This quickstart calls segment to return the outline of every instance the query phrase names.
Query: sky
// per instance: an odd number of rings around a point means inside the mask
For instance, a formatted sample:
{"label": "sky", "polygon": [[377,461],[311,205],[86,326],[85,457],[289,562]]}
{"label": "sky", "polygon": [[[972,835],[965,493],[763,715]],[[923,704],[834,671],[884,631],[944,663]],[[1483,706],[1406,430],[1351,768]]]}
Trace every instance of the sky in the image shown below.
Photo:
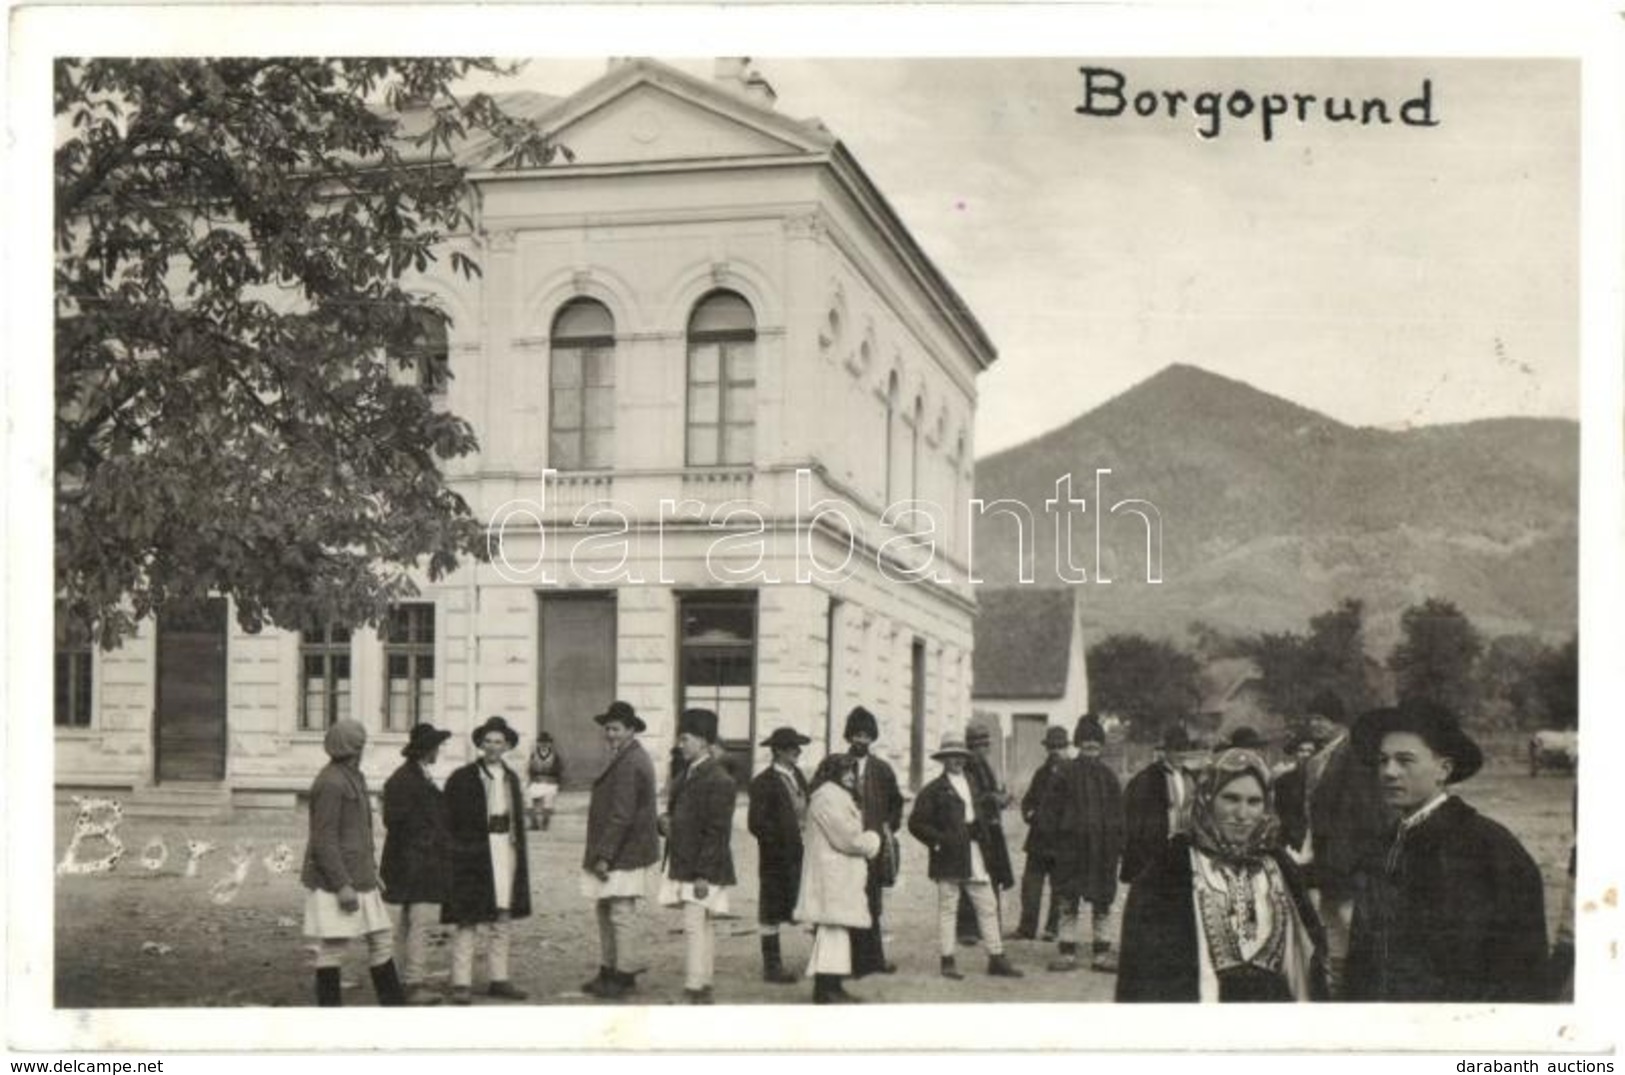
{"label": "sky", "polygon": [[[1348,423],[1393,428],[1510,415],[1578,417],[1580,71],[1573,61],[1481,59],[1143,59],[1074,55],[1054,58],[755,59],[788,116],[820,118],[850,149],[990,333],[1001,358],[980,380],[976,448],[982,456],[1057,427],[1176,361],[1233,377]],[[1315,94],[1305,120],[1277,119],[1266,142],[1256,106],[1246,119],[1222,114],[1218,134],[1189,104],[1203,91],[1250,96]],[[603,72],[603,60],[535,59],[520,78],[528,88],[566,94]],[[1128,107],[1121,116],[1084,115],[1084,66],[1120,74]],[[1385,98],[1392,124],[1328,123],[1319,98]],[[1434,126],[1406,126],[1396,113],[1427,81]],[[1156,91],[1156,115],[1133,114],[1133,95]],[[710,78],[712,60],[666,59],[692,73]],[[1170,118],[1165,92],[1189,94]],[[1103,91],[1092,98],[1099,111],[1112,103]]]}

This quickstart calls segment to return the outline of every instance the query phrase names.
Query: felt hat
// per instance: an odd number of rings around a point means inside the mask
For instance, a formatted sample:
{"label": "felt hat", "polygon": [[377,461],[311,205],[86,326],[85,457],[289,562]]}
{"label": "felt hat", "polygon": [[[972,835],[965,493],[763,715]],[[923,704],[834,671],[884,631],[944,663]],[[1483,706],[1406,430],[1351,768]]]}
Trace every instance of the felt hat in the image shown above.
{"label": "felt hat", "polygon": [[635,733],[640,733],[646,730],[647,725],[636,713],[631,705],[623,701],[613,701],[606,712],[595,716],[594,721],[601,726],[611,722],[621,723]]}
{"label": "felt hat", "polygon": [[1356,755],[1371,763],[1376,762],[1384,736],[1399,732],[1415,734],[1436,754],[1452,758],[1451,772],[1445,782],[1451,784],[1464,781],[1478,772],[1484,763],[1480,746],[1461,727],[1457,716],[1445,707],[1431,701],[1417,700],[1364,713],[1356,722],[1351,738]]}
{"label": "felt hat", "polygon": [[967,728],[965,739],[967,746],[972,747],[987,745],[991,744],[993,736],[990,729],[983,724],[973,724]]}
{"label": "felt hat", "polygon": [[851,710],[847,717],[843,733],[843,738],[849,739],[855,734],[867,734],[871,740],[878,740],[879,736],[878,722],[874,714],[860,704]]}
{"label": "felt hat", "polygon": [[1344,704],[1339,696],[1330,690],[1322,690],[1315,695],[1306,706],[1306,712],[1312,715],[1317,714],[1341,724],[1346,722],[1348,715]]}
{"label": "felt hat", "polygon": [[1081,745],[1086,742],[1105,743],[1106,739],[1105,729],[1099,720],[1092,714],[1085,713],[1078,721],[1073,732],[1073,745]]}
{"label": "felt hat", "polygon": [[789,727],[779,727],[774,730],[767,739],[763,740],[760,745],[773,749],[784,749],[805,746],[811,743],[811,739]]}
{"label": "felt hat", "polygon": [[678,734],[690,734],[702,739],[709,743],[716,743],[718,733],[718,718],[716,713],[710,710],[701,708],[686,709],[680,714],[677,729]]}
{"label": "felt hat", "polygon": [[949,757],[957,757],[968,758],[972,756],[964,738],[950,732],[943,737],[938,750],[931,755],[932,759],[941,761]]}
{"label": "felt hat", "polygon": [[324,737],[324,751],[333,759],[338,760],[359,755],[368,739],[365,727],[358,721],[348,718],[335,721],[328,729]]}
{"label": "felt hat", "polygon": [[1183,753],[1198,749],[1198,744],[1189,734],[1182,724],[1175,724],[1168,727],[1162,735],[1160,744],[1163,751],[1171,753]]}
{"label": "felt hat", "polygon": [[1252,727],[1243,725],[1233,729],[1227,741],[1223,744],[1223,748],[1245,749],[1254,751],[1263,750],[1267,744],[1258,731]]}
{"label": "felt hat", "polygon": [[1046,729],[1042,745],[1047,749],[1053,749],[1064,748],[1069,745],[1069,737],[1065,728],[1058,726],[1051,726]]}
{"label": "felt hat", "polygon": [[473,731],[472,740],[478,748],[487,734],[494,731],[500,733],[507,739],[510,749],[517,745],[520,737],[518,732],[507,724],[504,718],[498,715],[490,717],[480,726]]}
{"label": "felt hat", "polygon": [[424,722],[415,725],[411,728],[408,741],[401,749],[401,755],[410,758],[419,757],[437,748],[450,738],[452,734],[449,730],[436,729],[431,723]]}

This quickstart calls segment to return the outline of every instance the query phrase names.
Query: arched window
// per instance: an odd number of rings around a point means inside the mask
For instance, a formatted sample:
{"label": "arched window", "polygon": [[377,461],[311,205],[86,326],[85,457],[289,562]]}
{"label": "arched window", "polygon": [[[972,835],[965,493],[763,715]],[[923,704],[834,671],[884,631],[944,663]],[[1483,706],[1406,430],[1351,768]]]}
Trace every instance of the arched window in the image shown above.
{"label": "arched window", "polygon": [[882,514],[892,504],[895,488],[894,482],[895,464],[895,425],[897,413],[899,390],[898,373],[894,370],[889,374],[886,398],[885,451],[884,456],[885,478],[884,498],[881,507]]}
{"label": "arched window", "polygon": [[749,304],[740,296],[730,291],[714,291],[696,306],[688,324],[687,415],[686,461],[689,466],[733,465],[751,462],[754,456],[755,376],[755,316]]}
{"label": "arched window", "polygon": [[449,337],[447,321],[434,310],[419,307],[411,313],[415,332],[407,355],[409,365],[414,372],[418,384],[425,392],[435,396],[443,395],[447,390],[450,378],[449,357]]}
{"label": "arched window", "polygon": [[612,467],[614,460],[615,377],[614,322],[610,312],[598,301],[577,298],[564,305],[555,317],[551,334],[550,384],[549,466],[561,471]]}
{"label": "arched window", "polygon": [[925,410],[922,398],[917,397],[914,410],[911,440],[910,467],[910,499],[916,501],[920,500],[920,447],[925,417]]}

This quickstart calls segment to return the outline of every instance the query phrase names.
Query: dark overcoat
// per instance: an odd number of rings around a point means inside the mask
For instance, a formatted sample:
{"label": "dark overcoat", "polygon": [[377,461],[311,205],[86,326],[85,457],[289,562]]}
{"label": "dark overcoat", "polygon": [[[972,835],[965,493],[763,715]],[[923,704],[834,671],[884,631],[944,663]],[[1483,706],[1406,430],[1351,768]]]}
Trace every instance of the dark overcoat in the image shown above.
{"label": "dark overcoat", "polygon": [[729,886],[737,883],[731,852],[732,819],[738,791],[725,767],[712,758],[703,758],[691,766],[672,785],[669,802],[668,877],[677,882],[706,881],[710,885]]}
{"label": "dark overcoat", "polygon": [[1072,760],[1060,778],[1059,799],[1060,817],[1057,824],[1054,882],[1056,891],[1088,901],[1093,906],[1104,910],[1116,899],[1119,861],[1123,852],[1125,834],[1122,791],[1115,775],[1100,759],[1082,755]]}
{"label": "dark overcoat", "polygon": [[660,851],[657,823],[657,793],[654,763],[639,741],[633,739],[611,757],[594,782],[589,803],[586,840],[582,868],[591,872],[599,861],[608,862],[610,870],[632,870],[648,867],[659,861]]}
{"label": "dark overcoat", "polygon": [[[1131,887],[1123,913],[1116,995],[1117,1002],[1196,1002],[1200,1000],[1200,972],[1190,840],[1182,834],[1168,841]],[[1324,929],[1308,898],[1300,870],[1282,851],[1271,854],[1280,871],[1292,902],[1310,934],[1314,949],[1310,967],[1312,999],[1326,999]]]}
{"label": "dark overcoat", "polygon": [[1123,794],[1125,834],[1120,873],[1120,881],[1130,884],[1160,856],[1170,837],[1168,813],[1171,807],[1167,784],[1169,771],[1163,762],[1153,762],[1131,778]]}
{"label": "dark overcoat", "polygon": [[[799,893],[804,852],[802,822],[784,774],[771,764],[750,782],[747,829],[758,841],[759,879],[759,921],[771,924],[791,921]],[[803,814],[806,808],[808,789],[807,781],[799,768],[792,768],[791,776],[800,792]]]}
{"label": "dark overcoat", "polygon": [[966,765],[965,774],[972,792],[977,798],[977,816],[985,819],[987,833],[984,842],[984,856],[987,860],[990,874],[1000,876],[1013,873],[1008,843],[1003,827],[1002,811],[1009,799],[999,784],[990,764],[985,757],[974,753]]}
{"label": "dark overcoat", "polygon": [[407,760],[386,780],[383,791],[383,813],[386,832],[380,870],[386,901],[398,904],[421,903],[444,903],[449,889],[448,836],[443,795],[416,760]]}
{"label": "dark overcoat", "polygon": [[1065,778],[1070,763],[1064,756],[1056,755],[1048,758],[1034,773],[1022,798],[1021,807],[1022,816],[1028,827],[1028,833],[1023,849],[1028,855],[1052,856],[1055,851],[1061,819]]}
{"label": "dark overcoat", "polygon": [[1307,788],[1307,770],[1301,763],[1277,777],[1273,789],[1275,808],[1280,821],[1282,837],[1286,846],[1301,852],[1309,835],[1309,808]]}
{"label": "dark overcoat", "polygon": [[311,787],[309,838],[300,880],[305,887],[336,893],[346,884],[360,893],[379,887],[372,832],[372,812],[365,779],[359,769],[338,761],[330,761],[318,774]]}
{"label": "dark overcoat", "polygon": [[970,878],[972,865],[970,848],[972,839],[977,840],[990,879],[997,889],[1007,889],[1015,884],[1007,852],[1001,859],[995,857],[992,835],[996,827],[990,824],[983,801],[973,803],[975,823],[966,823],[965,803],[944,774],[924,786],[915,802],[908,821],[909,832],[928,849],[928,876],[935,881],[964,881]]}
{"label": "dark overcoat", "polygon": [[[488,826],[488,808],[478,760],[455,770],[447,780],[444,794],[449,840],[450,885],[447,899],[442,905],[442,923],[473,924],[497,920],[497,912]],[[517,834],[515,875],[509,910],[510,918],[526,918],[531,912],[527,846],[522,832],[524,805],[519,776],[504,763],[502,769],[509,799],[511,833]]]}
{"label": "dark overcoat", "polygon": [[1323,767],[1310,758],[1309,796],[1313,860],[1308,883],[1321,889],[1324,895],[1339,899],[1352,897],[1356,873],[1373,854],[1380,854],[1391,818],[1374,765],[1360,759],[1347,737],[1327,748],[1330,753]]}
{"label": "dark overcoat", "polygon": [[894,770],[882,759],[870,753],[863,762],[864,770],[857,791],[865,829],[882,835],[881,853],[869,862],[870,884],[885,887],[893,885],[900,869],[897,845],[893,837],[902,827],[903,799]]}
{"label": "dark overcoat", "polygon": [[1358,874],[1347,974],[1350,1000],[1367,1001],[1472,1002],[1533,1002],[1548,999],[1543,991],[1547,946],[1542,877],[1530,855],[1509,831],[1452,796],[1405,836],[1390,870],[1386,850],[1371,857]]}

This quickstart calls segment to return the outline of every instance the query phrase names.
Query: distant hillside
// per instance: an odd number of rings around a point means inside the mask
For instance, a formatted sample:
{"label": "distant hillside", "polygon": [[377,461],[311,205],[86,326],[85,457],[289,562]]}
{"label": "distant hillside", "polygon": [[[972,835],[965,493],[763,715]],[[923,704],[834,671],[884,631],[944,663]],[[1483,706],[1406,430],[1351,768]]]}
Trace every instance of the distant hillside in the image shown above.
{"label": "distant hillside", "polygon": [[[1430,595],[1454,600],[1487,634],[1532,631],[1555,638],[1573,631],[1577,617],[1578,424],[1566,420],[1510,418],[1392,432],[1351,427],[1246,385],[1190,366],[1174,365],[1056,430],[977,462],[976,496],[1023,500],[1040,520],[1034,540],[1038,584],[1057,585],[1054,522],[1042,513],[1058,476],[1073,474],[1073,494],[1089,500],[1088,514],[1074,520],[1073,559],[1092,579],[1083,589],[1084,617],[1094,632],[1137,630],[1180,637],[1194,618],[1239,631],[1304,629],[1307,618],[1347,595],[1366,600],[1373,656],[1386,657],[1402,607]],[[1102,524],[1102,562],[1109,586],[1094,581],[1094,471],[1106,467],[1105,504],[1131,498],[1150,500],[1163,514],[1163,584],[1145,584],[1144,527],[1133,515],[1106,516]],[[975,525],[976,572],[991,586],[1016,582],[1016,540],[1009,521],[989,515]]]}

